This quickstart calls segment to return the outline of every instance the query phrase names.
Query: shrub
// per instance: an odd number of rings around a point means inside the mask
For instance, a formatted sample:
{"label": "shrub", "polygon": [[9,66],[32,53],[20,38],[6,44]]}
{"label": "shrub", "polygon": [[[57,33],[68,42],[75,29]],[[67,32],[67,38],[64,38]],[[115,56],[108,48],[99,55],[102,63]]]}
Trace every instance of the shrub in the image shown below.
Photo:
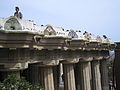
{"label": "shrub", "polygon": [[2,82],[0,82],[0,90],[43,90],[43,88],[40,88],[42,87],[38,84],[33,85],[26,81],[24,77],[19,78],[14,75],[8,75],[8,77]]}

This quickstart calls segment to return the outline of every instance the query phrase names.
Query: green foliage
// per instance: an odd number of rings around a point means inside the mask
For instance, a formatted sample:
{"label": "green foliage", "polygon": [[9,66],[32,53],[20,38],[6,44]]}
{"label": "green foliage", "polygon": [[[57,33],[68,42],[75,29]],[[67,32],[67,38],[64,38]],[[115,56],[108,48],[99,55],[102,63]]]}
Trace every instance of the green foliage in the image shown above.
{"label": "green foliage", "polygon": [[43,90],[39,84],[37,84],[33,85],[26,81],[25,78],[21,77],[23,78],[18,78],[14,75],[10,75],[1,83],[0,81],[0,90]]}

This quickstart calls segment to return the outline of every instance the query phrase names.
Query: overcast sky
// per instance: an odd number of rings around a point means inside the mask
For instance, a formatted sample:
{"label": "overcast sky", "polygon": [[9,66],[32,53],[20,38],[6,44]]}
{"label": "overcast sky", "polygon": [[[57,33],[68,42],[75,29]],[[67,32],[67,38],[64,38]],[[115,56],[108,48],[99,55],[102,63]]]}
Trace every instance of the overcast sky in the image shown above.
{"label": "overcast sky", "polygon": [[15,6],[19,6],[20,7],[20,11],[23,13],[24,19],[33,20],[38,24],[40,25],[42,24],[44,25],[49,24],[53,25],[57,27],[62,27],[66,29],[72,29],[76,30],[87,31],[96,35],[101,35],[105,34],[106,35],[114,41],[120,41],[120,0],[0,0],[0,17],[7,17],[12,16],[15,11],[14,8]]}

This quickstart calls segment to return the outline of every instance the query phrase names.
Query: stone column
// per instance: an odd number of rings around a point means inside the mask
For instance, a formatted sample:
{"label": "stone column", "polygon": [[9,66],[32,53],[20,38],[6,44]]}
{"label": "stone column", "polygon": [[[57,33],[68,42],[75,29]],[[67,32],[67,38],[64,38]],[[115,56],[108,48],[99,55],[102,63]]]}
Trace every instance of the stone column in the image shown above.
{"label": "stone column", "polygon": [[57,66],[59,63],[59,61],[55,60],[49,60],[47,61],[47,60],[40,63],[30,64],[27,72],[29,72],[29,81],[34,84],[38,83],[42,86],[44,90],[59,90],[56,88],[59,88],[58,85],[55,84],[58,84],[57,79],[58,81],[57,76],[59,76],[55,74],[57,74],[57,70],[60,68]]}
{"label": "stone column", "polygon": [[115,59],[113,65],[114,72],[112,73],[114,73],[115,81],[113,82],[116,82],[116,89],[114,90],[119,90],[120,88],[120,42],[117,42],[117,46],[115,50]]}
{"label": "stone column", "polygon": [[71,64],[65,64],[64,62],[63,67],[63,75],[64,83],[64,87],[65,89],[63,90],[76,90],[75,81],[74,68],[74,64],[70,63]]}
{"label": "stone column", "polygon": [[75,73],[76,75],[77,86],[76,84],[77,89],[75,90],[91,90],[91,81],[90,83],[91,79],[91,74],[90,70],[91,70],[90,62],[88,61],[84,61],[86,62],[80,62],[78,63],[76,68],[77,70],[77,72]]}
{"label": "stone column", "polygon": [[53,69],[53,76],[54,82],[55,90],[59,90],[59,85],[60,81],[59,83],[60,79],[60,65],[56,65],[58,66],[54,66]]}
{"label": "stone column", "polygon": [[50,66],[45,65],[47,66],[44,65],[44,66],[37,64],[32,64],[30,65],[29,66],[29,70],[28,68],[29,72],[28,70],[29,74],[28,72],[29,76],[29,81],[33,84],[37,84],[38,83],[46,90],[54,90],[54,85],[53,72],[53,68],[54,67]]}
{"label": "stone column", "polygon": [[43,60],[42,64],[39,64],[39,81],[42,86],[45,90],[56,90],[58,87],[59,86],[55,84],[58,84],[57,79],[57,75],[54,75],[58,72],[54,71],[60,69],[58,68],[57,67],[58,63],[59,65],[59,60],[51,60],[47,61],[48,60],[44,61]]}
{"label": "stone column", "polygon": [[100,61],[100,65],[101,77],[102,90],[109,90],[108,79],[108,71],[107,64],[107,60],[104,59]]}
{"label": "stone column", "polygon": [[91,90],[92,90],[92,79],[91,66],[91,62],[93,61],[89,61],[88,63],[89,67],[88,65],[89,69],[90,82]]}
{"label": "stone column", "polygon": [[39,69],[38,65],[34,64],[30,64],[28,70],[28,74],[30,75],[26,75],[29,77],[29,81],[33,84],[35,84],[39,83]]}
{"label": "stone column", "polygon": [[100,68],[100,64],[98,60],[94,60],[93,62],[92,60],[92,66],[91,64],[92,68],[91,70],[92,72],[92,90],[102,90],[101,85],[101,81]]}
{"label": "stone column", "polygon": [[81,82],[80,84],[81,77],[80,79],[80,67],[79,63],[76,63],[75,66],[75,80],[76,86],[76,90],[80,90],[81,84],[80,86]]}
{"label": "stone column", "polygon": [[40,72],[39,71],[40,77],[40,82],[42,86],[45,90],[56,90],[54,88],[54,84],[53,73],[53,69],[50,65],[48,68],[48,66],[46,67],[41,67],[39,68]]}

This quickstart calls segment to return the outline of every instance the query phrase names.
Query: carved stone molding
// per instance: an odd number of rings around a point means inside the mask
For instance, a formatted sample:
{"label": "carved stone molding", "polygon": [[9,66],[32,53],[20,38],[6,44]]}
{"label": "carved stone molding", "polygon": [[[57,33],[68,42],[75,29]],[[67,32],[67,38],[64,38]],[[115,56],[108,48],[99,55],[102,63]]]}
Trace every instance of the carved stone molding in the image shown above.
{"label": "carved stone molding", "polygon": [[84,58],[80,59],[80,62],[88,62],[93,60],[93,57],[82,57]]}
{"label": "carved stone molding", "polygon": [[71,64],[78,63],[79,62],[79,58],[70,58],[72,59],[63,60],[62,63],[65,64]]}
{"label": "carved stone molding", "polygon": [[22,70],[28,68],[28,62],[23,62],[25,63],[5,63],[0,65],[1,66],[0,71],[11,71]]}
{"label": "carved stone molding", "polygon": [[40,67],[38,66],[43,67],[56,66],[59,64],[59,60],[50,60],[46,61],[48,60],[44,61],[43,59],[43,61],[35,63],[36,65],[36,66]]}

